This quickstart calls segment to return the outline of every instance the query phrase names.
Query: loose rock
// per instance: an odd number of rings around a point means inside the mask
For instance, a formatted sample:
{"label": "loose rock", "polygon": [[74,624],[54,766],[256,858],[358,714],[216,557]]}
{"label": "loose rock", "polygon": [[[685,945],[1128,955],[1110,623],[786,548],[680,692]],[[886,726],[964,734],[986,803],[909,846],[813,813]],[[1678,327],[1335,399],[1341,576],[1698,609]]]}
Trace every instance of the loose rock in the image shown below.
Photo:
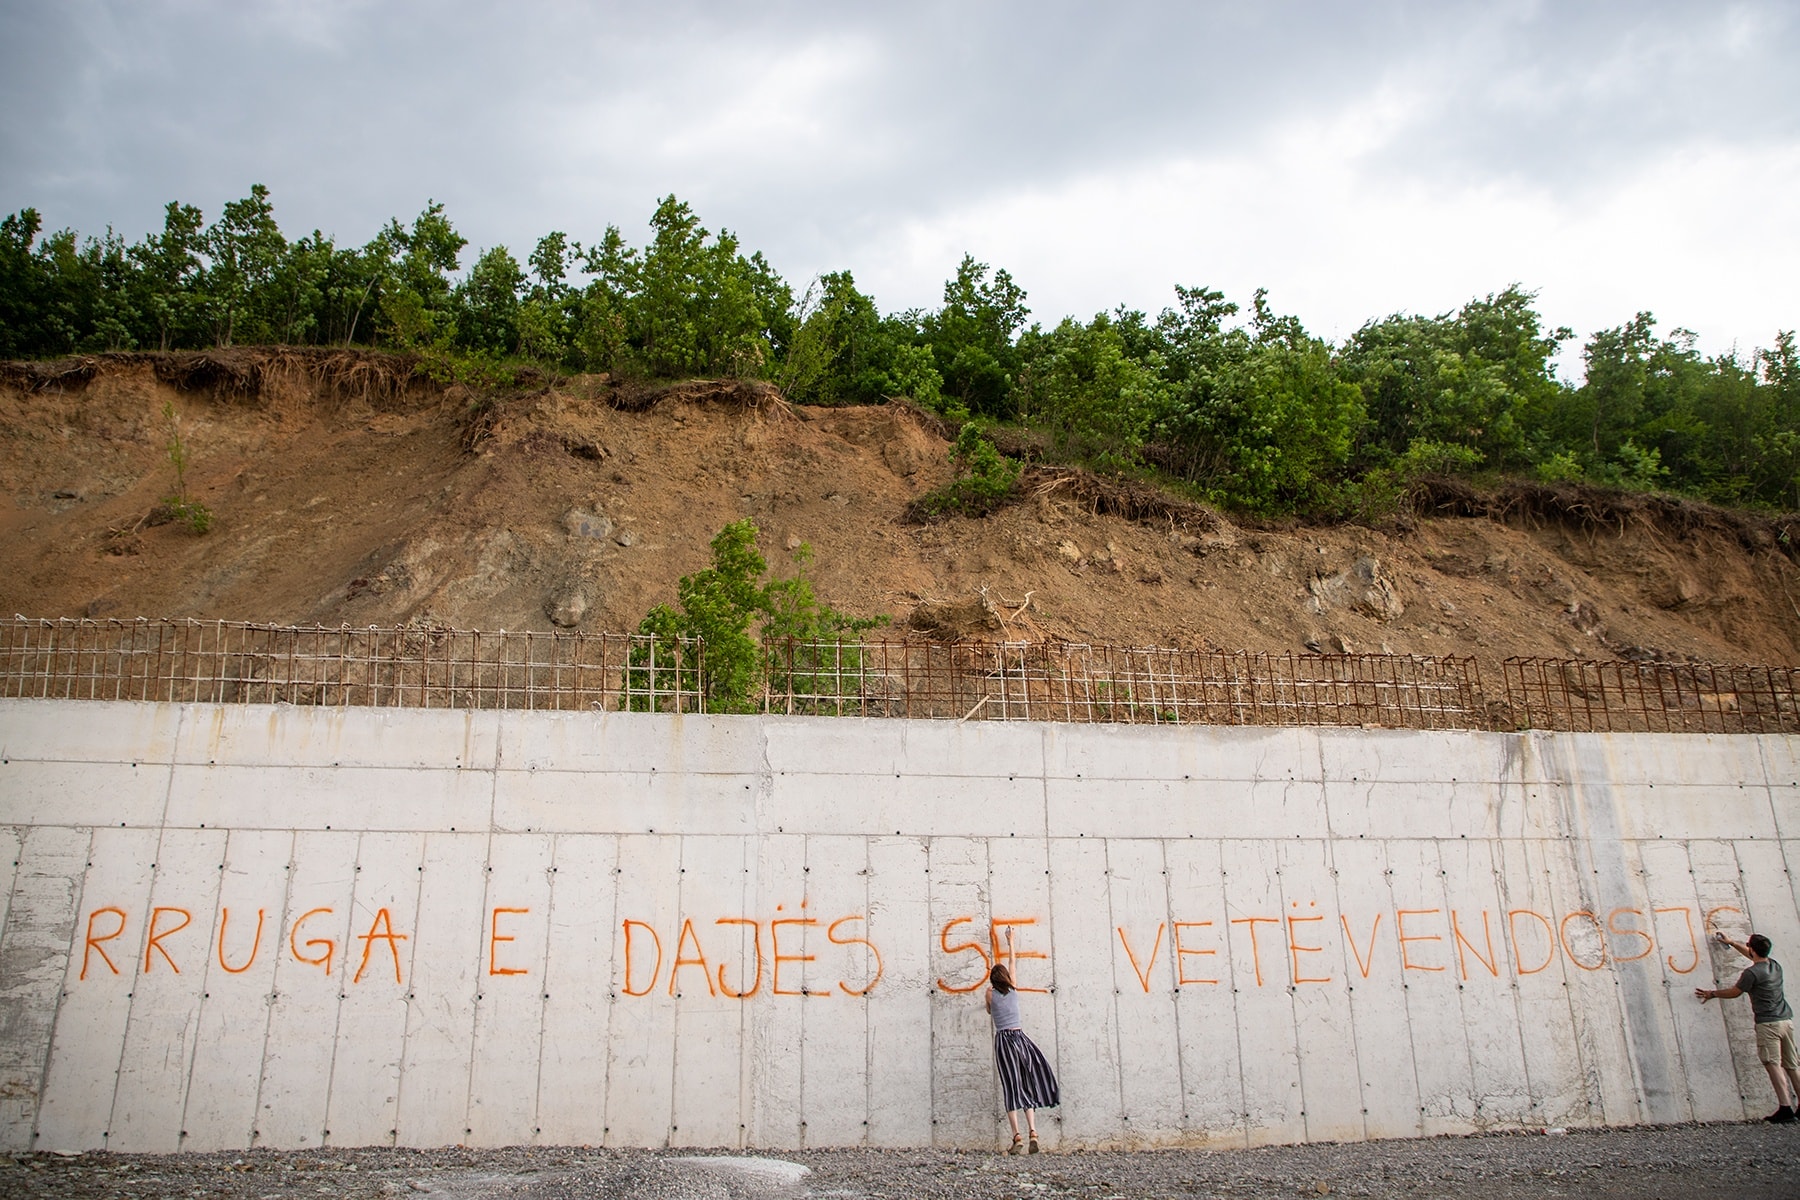
{"label": "loose rock", "polygon": [[1384,576],[1378,558],[1366,555],[1358,558],[1349,570],[1330,575],[1315,575],[1308,581],[1306,609],[1315,614],[1322,614],[1334,608],[1345,608],[1384,621],[1392,620],[1404,614],[1405,607],[1392,583]]}
{"label": "loose rock", "polygon": [[573,628],[579,625],[587,612],[589,605],[588,599],[582,591],[572,589],[554,595],[545,602],[545,613],[554,625],[564,628]]}
{"label": "loose rock", "polygon": [[572,508],[564,514],[563,524],[568,536],[604,540],[613,534],[614,525],[611,519],[603,513],[599,513],[585,508]]}

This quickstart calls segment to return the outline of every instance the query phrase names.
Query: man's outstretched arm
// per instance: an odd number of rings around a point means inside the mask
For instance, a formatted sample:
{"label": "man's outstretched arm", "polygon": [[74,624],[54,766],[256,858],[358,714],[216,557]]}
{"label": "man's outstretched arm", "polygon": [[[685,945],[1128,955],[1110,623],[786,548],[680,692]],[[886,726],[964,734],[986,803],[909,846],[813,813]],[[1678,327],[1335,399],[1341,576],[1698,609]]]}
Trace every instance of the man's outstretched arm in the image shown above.
{"label": "man's outstretched arm", "polygon": [[1735,941],[1722,931],[1717,931],[1715,935],[1717,941],[1732,948],[1745,958],[1754,960],[1756,956],[1746,944]]}

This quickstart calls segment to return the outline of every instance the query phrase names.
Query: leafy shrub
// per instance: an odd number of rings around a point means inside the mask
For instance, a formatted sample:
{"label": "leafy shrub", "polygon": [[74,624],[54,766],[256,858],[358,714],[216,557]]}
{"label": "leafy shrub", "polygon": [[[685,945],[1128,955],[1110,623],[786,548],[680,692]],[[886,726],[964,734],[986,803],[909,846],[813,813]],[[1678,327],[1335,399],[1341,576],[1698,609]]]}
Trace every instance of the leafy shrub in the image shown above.
{"label": "leafy shrub", "polygon": [[983,516],[1002,506],[1014,494],[1023,464],[1000,454],[976,423],[968,422],[962,426],[950,453],[950,461],[958,467],[958,474],[951,482],[923,496],[911,506],[910,513],[915,519],[930,519],[952,514]]}
{"label": "leafy shrub", "polygon": [[1407,504],[1409,494],[1420,481],[1431,476],[1467,474],[1481,465],[1481,454],[1467,446],[1415,439],[1404,453],[1387,466],[1371,469],[1343,484],[1338,491],[1337,515],[1366,522],[1392,517]]}
{"label": "leafy shrub", "polygon": [[209,531],[213,522],[213,515],[205,505],[187,495],[185,476],[189,461],[189,451],[180,433],[179,420],[172,401],[166,401],[162,412],[169,429],[167,453],[176,473],[176,491],[164,499],[152,515],[154,525],[167,520],[185,524],[194,534],[201,535]]}
{"label": "leafy shrub", "polygon": [[1578,455],[1570,450],[1554,452],[1536,466],[1536,473],[1539,479],[1547,483],[1581,481],[1586,474]]}
{"label": "leafy shrub", "polygon": [[153,525],[173,522],[184,525],[192,532],[198,535],[207,533],[212,526],[214,518],[209,509],[201,502],[175,497],[167,497],[153,510],[150,519],[145,523]]}
{"label": "leafy shrub", "polygon": [[[820,691],[812,682],[818,675],[861,666],[855,635],[886,622],[886,617],[852,618],[819,602],[806,572],[812,551],[804,543],[795,554],[792,577],[761,582],[768,564],[755,546],[759,528],[748,517],[726,525],[712,541],[712,566],[679,580],[676,607],[658,605],[647,614],[636,631],[654,640],[633,650],[627,665],[628,708],[647,712],[657,700],[681,691],[694,694],[709,712],[756,712],[764,682],[804,694]],[[843,662],[846,654],[859,656],[853,664]]]}
{"label": "leafy shrub", "polygon": [[425,350],[421,354],[420,370],[431,379],[442,384],[459,383],[479,391],[501,391],[516,388],[519,384],[520,364],[509,361],[497,354],[486,351],[458,352],[438,344]]}

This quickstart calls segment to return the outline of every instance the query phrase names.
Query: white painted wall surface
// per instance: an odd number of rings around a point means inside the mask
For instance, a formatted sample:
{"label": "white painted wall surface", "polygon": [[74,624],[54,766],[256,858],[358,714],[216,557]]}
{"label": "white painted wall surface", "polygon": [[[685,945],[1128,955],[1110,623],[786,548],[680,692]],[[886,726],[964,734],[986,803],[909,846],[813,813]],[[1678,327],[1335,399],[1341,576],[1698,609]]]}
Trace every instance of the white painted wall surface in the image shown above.
{"label": "white painted wall surface", "polygon": [[1698,1006],[1692,987],[1730,983],[1741,963],[1706,933],[1762,931],[1799,964],[1800,738],[1277,730],[0,701],[0,1150],[166,1150],[254,1146],[507,1144],[996,1146],[1003,1130],[980,983],[1010,929],[1026,1027],[1060,1072],[1065,1103],[1039,1121],[1051,1146],[1243,1145],[1509,1128],[1744,1118],[1769,1103],[1745,1001]]}

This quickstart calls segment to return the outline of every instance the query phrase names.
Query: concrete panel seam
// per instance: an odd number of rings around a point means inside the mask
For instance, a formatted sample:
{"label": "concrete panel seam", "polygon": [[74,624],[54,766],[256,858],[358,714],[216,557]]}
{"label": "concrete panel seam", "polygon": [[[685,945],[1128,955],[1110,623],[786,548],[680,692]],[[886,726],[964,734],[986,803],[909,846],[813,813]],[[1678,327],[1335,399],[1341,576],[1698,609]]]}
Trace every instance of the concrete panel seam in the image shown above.
{"label": "concrete panel seam", "polygon": [[[1536,1088],[1533,1081],[1531,1063],[1525,1038],[1526,1020],[1523,998],[1515,980],[1509,989],[1515,1017],[1515,1030],[1518,1040],[1528,1106],[1535,1109],[1538,1105]],[[1504,880],[1500,867],[1496,864],[1494,877],[1496,897],[1504,909],[1506,902]],[[1524,857],[1523,844],[1527,839],[1521,838],[1521,857]]]}
{"label": "concrete panel seam", "polygon": [[[183,1075],[181,1093],[181,1112],[178,1125],[178,1150],[186,1140],[188,1127],[187,1120],[188,1105],[191,1097],[194,1068],[198,1056],[199,1032],[204,1015],[205,1003],[210,994],[211,969],[214,955],[209,953],[206,958],[201,977],[201,1000],[197,1003],[194,1018],[195,1033],[188,1051],[187,1063]],[[226,832],[220,843],[221,875],[229,848],[230,833]],[[223,902],[222,888],[215,894],[215,907]],[[209,943],[213,934],[209,929]]]}
{"label": "concrete panel seam", "polygon": [[[334,1099],[338,1052],[341,1041],[345,992],[340,990],[333,1012],[333,1025],[325,1091],[326,1105],[322,1120],[319,1145],[323,1148],[330,1145],[331,1104]],[[354,906],[356,894],[356,883],[361,874],[363,846],[369,835],[365,830],[357,833],[356,851],[348,905],[351,924],[345,926],[346,930],[354,929]],[[346,936],[345,952],[339,965],[338,989],[345,989],[346,985],[343,978],[349,974],[349,937]]]}
{"label": "concrete panel seam", "polygon": [[[549,841],[549,879],[547,883],[545,948],[543,966],[543,988],[548,988],[551,978],[551,964],[555,949],[554,933],[556,912],[555,903],[558,878],[558,853],[561,841],[559,837],[551,835]],[[549,992],[542,990],[538,1013],[538,1052],[534,1075],[532,1117],[532,1143],[537,1144],[542,1125],[543,1097],[543,1067],[548,1028]]]}
{"label": "concrete panel seam", "polygon": [[[72,950],[64,964],[62,983],[58,987],[54,1001],[50,1028],[51,1036],[44,1048],[42,1063],[39,1069],[31,1132],[31,1145],[25,1149],[35,1149],[40,1134],[43,1109],[43,1099],[47,1092],[52,1054],[56,1041],[56,1031],[60,1026],[64,1000],[70,994],[69,973],[73,968],[73,955]],[[86,904],[87,871],[84,869],[75,892],[71,929],[80,926],[80,915]],[[91,864],[94,858],[94,832],[90,829],[84,862]],[[9,905],[9,923],[13,907]]]}
{"label": "concrete panel seam", "polygon": [[[269,1073],[269,1045],[272,1034],[278,974],[272,972],[270,978],[271,994],[266,1001],[262,1049],[258,1064],[258,1078],[250,1132],[249,1145],[254,1148],[260,1136],[263,1088]],[[293,867],[298,852],[297,833],[290,832],[283,893],[282,922],[285,925],[292,911]]]}
{"label": "concrete panel seam", "polygon": [[[479,1054],[481,993],[471,998],[469,1042],[470,1048],[470,1068],[468,1072],[463,1108],[463,1135],[466,1144],[474,1129],[475,1086],[477,1075],[476,1064]],[[492,911],[495,901],[493,893],[494,879],[492,870],[495,831],[491,822],[484,839],[482,886],[483,901],[481,910],[485,924],[486,915]],[[497,790],[499,771],[497,767],[493,774],[494,786]],[[486,987],[480,981],[478,965],[476,988]],[[497,744],[503,741],[503,737],[498,737]]]}
{"label": "concrete panel seam", "polygon": [[[406,1069],[412,1044],[414,1028],[413,1015],[421,1006],[415,1006],[413,989],[417,971],[420,938],[414,936],[408,956],[406,972],[406,992],[407,1017],[402,1030],[399,1052],[399,1066],[394,1099],[394,1126],[390,1135],[390,1143],[398,1146],[400,1126],[405,1108],[405,1100],[408,1075]],[[425,869],[429,859],[430,833],[421,833],[419,837],[419,865],[415,872],[414,907],[415,921],[424,914]]]}
{"label": "concrete panel seam", "polygon": [[[1113,997],[1109,1001],[1112,1011],[1112,1033],[1115,1082],[1120,1113],[1128,1120],[1130,1107],[1127,1100],[1124,1073],[1125,1056],[1123,1042],[1122,1021],[1123,1015],[1120,1004],[1123,982],[1119,975],[1118,955],[1108,953]],[[1102,839],[1102,859],[1105,877],[1104,884],[1107,903],[1107,935],[1109,951],[1113,932],[1119,928],[1112,884],[1112,838]]]}
{"label": "concrete panel seam", "polygon": [[[671,1039],[669,1059],[668,1102],[669,1108],[664,1123],[664,1145],[673,1147],[678,1124],[677,1113],[680,1081],[682,1009],[677,1005],[671,1019],[673,1032]],[[677,859],[678,871],[675,883],[676,900],[674,914],[677,942],[676,958],[680,956],[681,925],[687,910],[687,840],[685,835],[676,835],[678,847]],[[671,967],[670,988],[673,993],[676,971]],[[799,1101],[800,1112],[804,1112],[804,1094]],[[798,1051],[804,1054],[804,1037]]]}
{"label": "concrete panel seam", "polygon": [[[1791,883],[1795,879],[1794,864],[1789,858],[1788,847],[1789,838],[1783,836],[1785,831],[1777,810],[1775,798],[1778,785],[1769,762],[1769,737],[1757,736],[1758,761],[1762,765],[1764,790],[1769,806],[1771,824],[1777,841],[1781,848],[1783,868]],[[1800,922],[1800,889],[1790,888],[1794,893],[1795,919]]]}
{"label": "concrete panel seam", "polygon": [[[132,991],[127,993],[128,1001],[125,1030],[121,1037],[119,1065],[114,1072],[112,1101],[108,1110],[106,1130],[102,1133],[104,1150],[111,1141],[111,1134],[117,1127],[118,1090],[124,1076],[123,1061],[124,1050],[130,1039],[131,1016],[136,1004],[135,996],[141,977],[135,965],[145,957],[145,947],[140,946],[134,954],[133,965],[134,985]],[[149,899],[155,895],[157,877],[163,858],[163,840],[167,832],[166,826],[159,830],[148,882],[145,894],[146,908],[149,908]],[[146,922],[144,937],[150,936],[150,922]],[[171,762],[169,777],[172,782],[174,767]],[[167,790],[165,796],[165,811],[167,803]]]}
{"label": "concrete panel seam", "polygon": [[[611,1104],[612,1042],[612,1024],[618,1005],[615,978],[622,968],[615,962],[609,965],[607,1019],[607,1054],[604,1069],[608,1077],[601,1089],[602,1129],[601,1141],[603,1145],[611,1144],[608,1137],[613,1119]],[[624,851],[624,842],[621,836],[615,839],[613,862],[614,869],[611,877],[612,899],[612,927],[618,927],[621,920],[620,905],[622,886],[621,868]],[[609,927],[606,935],[611,938],[613,929]]]}
{"label": "concrete panel seam", "polygon": [[[1186,1068],[1186,1056],[1179,1052],[1184,1040],[1181,1005],[1175,1004],[1172,1020],[1175,1038],[1175,1063],[1177,1084],[1182,1106],[1181,1130],[1185,1134],[1190,1131],[1188,1108],[1188,1082]],[[1174,938],[1175,933],[1174,890],[1170,875],[1167,839],[1161,839],[1159,846],[1159,858],[1163,880],[1162,891],[1164,903],[1163,915]],[[1177,974],[1172,986],[1172,995],[1180,990]],[[1180,957],[1174,954],[1174,945],[1171,941],[1171,953],[1178,962]]]}
{"label": "concrete panel seam", "polygon": [[[1353,984],[1349,984],[1350,964],[1340,943],[1339,962],[1344,972],[1347,986],[1346,1005],[1349,1019],[1348,1042],[1349,1057],[1355,1073],[1358,1102],[1364,1139],[1368,1138],[1367,1084],[1361,1059],[1360,1042],[1356,1035],[1356,1005]],[[1341,883],[1335,856],[1335,838],[1327,838],[1324,847],[1324,859],[1331,883],[1331,896],[1334,907],[1340,914],[1344,911]]]}

